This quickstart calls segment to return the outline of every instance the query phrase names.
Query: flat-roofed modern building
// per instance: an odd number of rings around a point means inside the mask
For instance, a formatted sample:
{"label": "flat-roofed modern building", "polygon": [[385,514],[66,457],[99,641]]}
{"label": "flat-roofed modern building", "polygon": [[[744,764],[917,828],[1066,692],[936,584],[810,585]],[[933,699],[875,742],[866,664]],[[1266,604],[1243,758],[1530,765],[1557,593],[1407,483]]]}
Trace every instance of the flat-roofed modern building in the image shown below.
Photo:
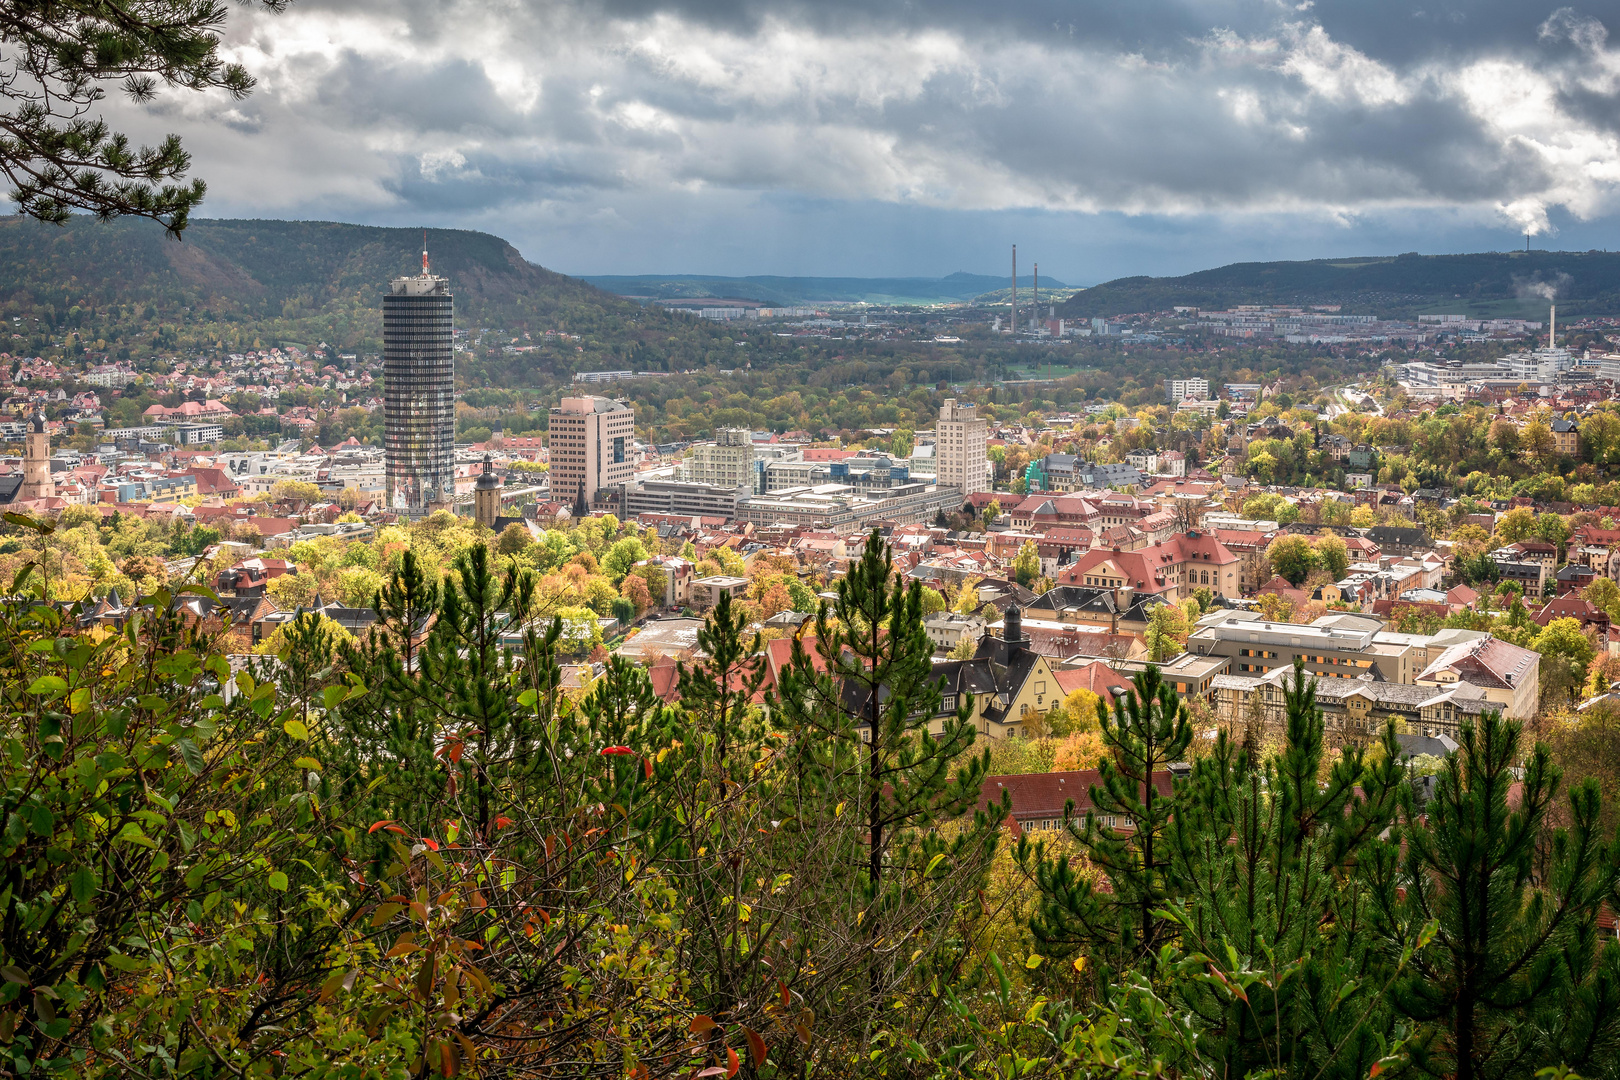
{"label": "flat-roofed modern building", "polygon": [[943,486],[952,486],[965,495],[991,490],[990,468],[987,454],[988,422],[979,416],[975,405],[947,399],[941,407],[936,433],[937,482]]}
{"label": "flat-roofed modern building", "polygon": [[599,490],[613,488],[631,479],[633,468],[631,457],[634,439],[634,412],[625,402],[597,396],[564,397],[551,411],[548,425],[551,497],[556,500],[590,506]]}
{"label": "flat-roofed modern building", "polygon": [[1290,669],[1298,656],[1308,672],[1327,678],[1354,679],[1367,672],[1384,682],[1411,684],[1428,661],[1427,639],[1383,633],[1380,620],[1349,615],[1327,616],[1306,625],[1270,622],[1253,611],[1222,611],[1206,617],[1188,637],[1187,651],[1196,655],[1231,658],[1231,675],[1261,675],[1281,667]]}
{"label": "flat-roofed modern building", "polygon": [[747,487],[671,480],[639,480],[633,479],[622,486],[621,515],[629,520],[643,514],[680,515],[723,518],[728,521],[737,519],[739,499],[745,499],[749,493]]}
{"label": "flat-roofed modern building", "polygon": [[452,505],[454,496],[454,354],[452,346],[453,300],[447,279],[430,274],[425,250],[422,275],[395,278],[383,300],[384,344],[385,491],[388,508],[414,517]]}
{"label": "flat-roofed modern building", "polygon": [[683,464],[684,479],[694,483],[725,486],[730,488],[745,487],[752,491],[757,489],[757,473],[751,433],[747,429],[726,428],[716,431],[714,445],[699,445],[692,448],[691,455]]}

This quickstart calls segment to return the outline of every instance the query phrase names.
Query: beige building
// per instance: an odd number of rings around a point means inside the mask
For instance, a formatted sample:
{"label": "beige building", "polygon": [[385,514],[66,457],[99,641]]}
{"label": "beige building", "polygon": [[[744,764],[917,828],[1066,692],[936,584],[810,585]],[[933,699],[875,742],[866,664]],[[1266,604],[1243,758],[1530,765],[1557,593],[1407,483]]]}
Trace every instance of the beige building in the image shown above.
{"label": "beige building", "polygon": [[[1367,743],[1377,739],[1391,716],[1405,722],[1407,732],[1415,735],[1457,737],[1464,723],[1477,723],[1480,714],[1500,707],[1488,698],[1486,689],[1460,682],[1445,687],[1381,682],[1365,675],[1348,681],[1315,678],[1317,706],[1323,711],[1325,730],[1335,744]],[[1212,680],[1213,705],[1217,719],[1238,738],[1258,698],[1260,718],[1265,727],[1277,733],[1286,726],[1286,693],[1295,683],[1292,668],[1278,668],[1261,676],[1222,674]]]}
{"label": "beige building", "polygon": [[634,412],[627,403],[596,396],[564,397],[549,413],[549,446],[551,497],[559,501],[591,503],[598,490],[612,488],[630,479],[632,474],[631,456],[634,439]]}
{"label": "beige building", "polygon": [[686,481],[730,488],[746,487],[749,492],[755,491],[754,464],[755,456],[750,432],[746,429],[719,429],[716,433],[714,445],[693,446],[691,455],[683,464],[683,474]]}
{"label": "beige building", "polygon": [[975,405],[960,404],[954,399],[946,399],[941,409],[936,432],[937,484],[954,487],[966,495],[992,490],[987,452],[987,421],[977,416]]}

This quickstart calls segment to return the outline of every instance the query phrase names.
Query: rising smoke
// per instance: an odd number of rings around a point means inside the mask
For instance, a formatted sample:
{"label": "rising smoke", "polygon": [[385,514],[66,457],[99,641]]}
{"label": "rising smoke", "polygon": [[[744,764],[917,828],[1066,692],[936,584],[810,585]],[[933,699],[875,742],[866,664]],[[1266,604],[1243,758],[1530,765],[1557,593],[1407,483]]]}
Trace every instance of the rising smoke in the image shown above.
{"label": "rising smoke", "polygon": [[1559,272],[1549,280],[1542,280],[1538,278],[1522,279],[1515,277],[1514,282],[1516,296],[1521,299],[1540,298],[1549,302],[1557,301],[1560,292],[1566,290],[1573,280],[1569,273]]}

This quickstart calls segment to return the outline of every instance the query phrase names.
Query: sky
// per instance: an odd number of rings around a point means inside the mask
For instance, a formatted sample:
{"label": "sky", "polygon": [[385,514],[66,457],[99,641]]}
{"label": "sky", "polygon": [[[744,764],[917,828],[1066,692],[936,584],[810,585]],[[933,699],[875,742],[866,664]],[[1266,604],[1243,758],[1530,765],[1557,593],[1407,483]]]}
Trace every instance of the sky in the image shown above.
{"label": "sky", "polygon": [[530,260],[569,274],[687,273],[882,276],[1006,272],[1011,244],[1047,277],[1079,285],[1135,274],[1176,274],[1237,261],[1520,248],[1620,249],[1620,42],[1620,0],[1571,8],[1524,0],[628,0],[297,0],[280,15],[232,6],[225,51],[259,78],[246,101],[171,89],[148,106],[109,102],[111,118],[145,139],[180,132],[211,192],[200,217],[281,217],[488,230],[509,240]]}

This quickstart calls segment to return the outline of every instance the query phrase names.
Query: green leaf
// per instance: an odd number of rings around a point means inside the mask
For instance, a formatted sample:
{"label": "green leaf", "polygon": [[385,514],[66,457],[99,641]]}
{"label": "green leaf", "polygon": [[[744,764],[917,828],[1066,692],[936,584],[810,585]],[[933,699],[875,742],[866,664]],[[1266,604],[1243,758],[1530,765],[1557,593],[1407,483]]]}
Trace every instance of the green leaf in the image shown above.
{"label": "green leaf", "polygon": [[120,971],[131,972],[143,971],[147,968],[149,961],[129,956],[124,954],[113,952],[108,955],[106,961],[108,965]]}
{"label": "green leaf", "polygon": [[87,907],[94,897],[99,885],[99,880],[95,872],[87,867],[81,867],[73,872],[69,879],[70,889],[75,901],[82,907]]}
{"label": "green leaf", "polygon": [[931,875],[934,870],[946,859],[946,853],[939,853],[931,858],[924,872],[924,877]]}
{"label": "green leaf", "polygon": [[283,730],[291,737],[300,741],[307,741],[309,734],[307,727],[303,722],[295,719],[286,721],[283,726]]}
{"label": "green leaf", "polygon": [[179,738],[173,743],[173,747],[178,751],[188,770],[194,776],[200,775],[204,767],[204,759],[200,750],[193,741],[188,738]]}
{"label": "green leaf", "polygon": [[67,684],[65,680],[57,676],[47,675],[36,678],[27,691],[31,694],[55,696],[67,690]]}
{"label": "green leaf", "polygon": [[329,686],[324,689],[322,694],[324,705],[327,710],[332,710],[348,696],[348,688],[341,686]]}
{"label": "green leaf", "polygon": [[295,759],[293,763],[295,767],[308,770],[321,771],[323,767],[319,761],[312,757],[302,756]]}
{"label": "green leaf", "polygon": [[268,882],[269,886],[275,890],[284,892],[287,890],[289,882],[286,874],[280,871],[274,871],[269,875]]}
{"label": "green leaf", "polygon": [[1027,969],[1033,970],[1039,967],[1044,961],[1044,957],[1038,954],[1031,954],[1026,961],[1025,965]]}

